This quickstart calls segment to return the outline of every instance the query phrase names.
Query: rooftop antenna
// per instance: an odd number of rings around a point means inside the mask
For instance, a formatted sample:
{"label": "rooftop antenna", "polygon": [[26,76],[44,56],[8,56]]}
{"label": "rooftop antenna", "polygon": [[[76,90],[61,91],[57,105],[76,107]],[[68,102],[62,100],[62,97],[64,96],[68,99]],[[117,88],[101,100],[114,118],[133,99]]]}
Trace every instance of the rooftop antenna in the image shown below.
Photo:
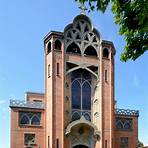
{"label": "rooftop antenna", "polygon": [[84,3],[81,3],[81,6],[79,7],[81,11],[81,14],[86,15],[86,12],[85,12],[87,9]]}

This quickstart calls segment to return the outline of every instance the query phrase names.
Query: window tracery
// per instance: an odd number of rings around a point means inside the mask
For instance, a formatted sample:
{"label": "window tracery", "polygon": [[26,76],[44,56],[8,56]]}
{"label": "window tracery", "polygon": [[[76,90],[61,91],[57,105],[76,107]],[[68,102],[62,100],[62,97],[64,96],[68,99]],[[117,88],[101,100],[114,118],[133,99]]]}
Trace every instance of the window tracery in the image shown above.
{"label": "window tracery", "polygon": [[71,90],[72,106],[72,120],[78,120],[82,115],[86,118],[85,119],[90,121],[91,119],[90,115],[91,105],[91,77],[89,73],[85,70],[84,70],[78,69],[80,70],[73,71],[71,77]]}
{"label": "window tracery", "polygon": [[41,113],[39,112],[26,112],[22,111],[24,112],[19,112],[19,124],[22,125],[40,125],[41,123]]}
{"label": "window tracery", "polygon": [[[85,20],[82,19],[75,21],[71,27],[70,26],[68,30],[66,30],[65,35],[66,45],[65,50],[66,48],[66,52],[69,52],[69,46],[74,43],[79,47],[80,51],[81,52],[76,52],[73,50],[71,50],[71,53],[78,53],[82,55],[85,54],[89,55],[93,55],[98,56],[99,51],[98,53],[99,41],[100,39],[93,31],[91,24],[90,24]],[[89,48],[89,51],[86,50],[88,50],[87,47],[89,46],[94,48]]]}
{"label": "window tracery", "polygon": [[128,118],[116,118],[116,129],[119,130],[123,130],[127,131],[128,130],[132,130],[132,119]]}

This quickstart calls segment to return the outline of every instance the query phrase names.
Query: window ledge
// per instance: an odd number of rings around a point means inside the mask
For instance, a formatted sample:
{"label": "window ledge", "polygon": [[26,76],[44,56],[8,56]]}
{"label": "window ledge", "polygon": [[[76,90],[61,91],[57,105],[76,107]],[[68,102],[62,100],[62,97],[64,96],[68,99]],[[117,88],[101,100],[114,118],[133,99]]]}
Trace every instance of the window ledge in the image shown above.
{"label": "window ledge", "polygon": [[42,125],[26,125],[28,124],[24,125],[20,124],[19,127],[24,128],[42,128]]}

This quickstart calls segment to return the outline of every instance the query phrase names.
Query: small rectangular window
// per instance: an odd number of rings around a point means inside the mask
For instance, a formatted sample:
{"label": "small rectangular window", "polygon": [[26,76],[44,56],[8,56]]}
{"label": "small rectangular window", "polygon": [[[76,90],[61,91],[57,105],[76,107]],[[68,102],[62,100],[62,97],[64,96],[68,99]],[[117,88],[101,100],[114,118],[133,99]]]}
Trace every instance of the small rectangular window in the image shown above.
{"label": "small rectangular window", "polygon": [[109,81],[108,80],[108,74],[106,69],[105,71],[105,82]]}
{"label": "small rectangular window", "polygon": [[59,63],[57,63],[57,70],[56,73],[58,77],[59,75]]}
{"label": "small rectangular window", "polygon": [[105,148],[107,148],[107,140],[105,140]]}
{"label": "small rectangular window", "polygon": [[59,148],[59,139],[56,139],[56,148]]}
{"label": "small rectangular window", "polygon": [[128,137],[120,137],[120,148],[128,148]]}
{"label": "small rectangular window", "polygon": [[29,133],[25,133],[24,136],[24,145],[31,146],[35,145],[35,134]]}
{"label": "small rectangular window", "polygon": [[50,148],[50,136],[48,136],[48,148]]}
{"label": "small rectangular window", "polygon": [[51,73],[50,70],[51,72],[50,67],[50,63],[48,66],[48,77],[52,76],[51,75]]}

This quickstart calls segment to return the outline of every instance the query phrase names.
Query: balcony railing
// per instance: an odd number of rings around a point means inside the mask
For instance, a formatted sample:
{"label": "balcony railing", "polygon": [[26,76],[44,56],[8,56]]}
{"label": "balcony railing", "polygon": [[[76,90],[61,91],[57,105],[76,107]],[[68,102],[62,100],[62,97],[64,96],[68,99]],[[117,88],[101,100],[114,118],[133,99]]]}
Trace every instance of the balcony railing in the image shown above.
{"label": "balcony railing", "polygon": [[44,103],[42,102],[37,102],[29,101],[15,100],[10,100],[10,107],[13,108],[25,108],[38,109],[44,109]]}

